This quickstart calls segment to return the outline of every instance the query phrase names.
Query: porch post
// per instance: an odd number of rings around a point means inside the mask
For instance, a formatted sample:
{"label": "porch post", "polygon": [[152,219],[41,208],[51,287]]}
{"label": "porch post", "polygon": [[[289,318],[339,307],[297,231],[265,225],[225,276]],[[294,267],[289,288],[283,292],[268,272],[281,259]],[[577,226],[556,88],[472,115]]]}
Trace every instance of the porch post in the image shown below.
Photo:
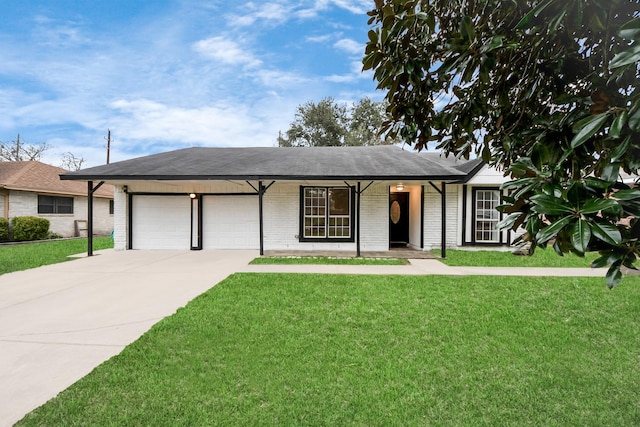
{"label": "porch post", "polygon": [[441,230],[442,234],[441,239],[441,258],[446,258],[446,182],[442,181],[441,200]]}
{"label": "porch post", "polygon": [[360,210],[361,194],[361,183],[362,182],[358,181],[357,186],[357,199],[356,203],[357,205],[356,228],[356,235],[357,233],[356,240],[356,256],[359,257],[361,256],[361,252],[360,229],[360,216],[361,208]]}
{"label": "porch post", "polygon": [[87,215],[87,228],[88,248],[87,253],[88,257],[93,256],[93,191],[94,193],[93,185],[93,181],[88,181],[88,201],[87,210],[88,208]]}
{"label": "porch post", "polygon": [[259,247],[260,245],[259,252],[260,256],[264,256],[264,240],[263,235],[264,237],[263,222],[263,196],[265,190],[263,186],[262,181],[259,181],[258,184],[259,206]]}
{"label": "porch post", "polygon": [[421,220],[420,227],[420,249],[424,249],[424,223],[425,201],[425,189],[424,185],[419,186],[421,190],[420,199],[420,222]]}

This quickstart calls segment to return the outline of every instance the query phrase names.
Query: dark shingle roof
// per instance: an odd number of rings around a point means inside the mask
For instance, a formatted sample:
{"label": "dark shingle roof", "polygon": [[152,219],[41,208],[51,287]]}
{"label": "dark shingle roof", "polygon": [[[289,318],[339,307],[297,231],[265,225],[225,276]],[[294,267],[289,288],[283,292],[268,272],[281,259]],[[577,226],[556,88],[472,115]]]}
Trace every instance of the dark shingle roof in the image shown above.
{"label": "dark shingle roof", "polygon": [[373,147],[336,147],[290,148],[265,147],[255,148],[189,148],[132,159],[64,174],[61,179],[80,180],[189,180],[199,179],[288,180],[310,180],[363,179],[381,180],[390,179],[446,179],[463,180],[478,163],[474,160],[468,162],[440,157],[438,153],[416,154],[394,146],[377,146]]}

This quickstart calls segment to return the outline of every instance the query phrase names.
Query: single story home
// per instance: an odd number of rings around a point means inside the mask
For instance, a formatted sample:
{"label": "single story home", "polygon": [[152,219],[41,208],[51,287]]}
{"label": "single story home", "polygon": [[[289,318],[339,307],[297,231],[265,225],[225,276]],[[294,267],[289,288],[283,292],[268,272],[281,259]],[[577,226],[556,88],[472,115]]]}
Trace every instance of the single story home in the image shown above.
{"label": "single story home", "polygon": [[371,147],[261,148],[190,148],[152,155],[62,174],[62,180],[87,180],[91,189],[94,183],[111,183],[115,188],[114,243],[116,249],[259,249],[261,254],[266,250],[303,251],[348,251],[360,255],[361,251],[386,251],[395,246],[405,246],[423,250],[485,245],[508,246],[512,239],[510,232],[497,230],[496,225],[502,217],[496,208],[501,202],[500,184],[505,181],[503,175],[477,159],[466,161],[443,157],[438,153],[417,153],[394,146],[375,146]]}
{"label": "single story home", "polygon": [[[64,237],[86,235],[88,210],[88,188],[86,183],[73,181],[61,181],[59,175],[68,171],[63,169],[36,161],[13,161],[11,162],[0,162],[0,214],[4,218],[9,220],[17,216],[35,216],[45,218],[50,221],[50,231]],[[108,235],[113,230],[114,188],[110,185],[104,185],[93,194],[96,204],[93,216],[94,233]]]}

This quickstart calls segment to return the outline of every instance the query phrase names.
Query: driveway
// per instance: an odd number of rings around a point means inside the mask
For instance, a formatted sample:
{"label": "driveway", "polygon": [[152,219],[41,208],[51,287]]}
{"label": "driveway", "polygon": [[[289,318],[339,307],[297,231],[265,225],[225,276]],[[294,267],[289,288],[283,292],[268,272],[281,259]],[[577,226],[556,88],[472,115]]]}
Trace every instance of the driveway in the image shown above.
{"label": "driveway", "polygon": [[252,259],[259,255],[257,251],[119,251],[108,250],[91,257],[0,276],[0,426],[9,426],[87,374],[96,366],[119,353],[161,319],[171,314],[191,300],[231,274],[242,269]]}

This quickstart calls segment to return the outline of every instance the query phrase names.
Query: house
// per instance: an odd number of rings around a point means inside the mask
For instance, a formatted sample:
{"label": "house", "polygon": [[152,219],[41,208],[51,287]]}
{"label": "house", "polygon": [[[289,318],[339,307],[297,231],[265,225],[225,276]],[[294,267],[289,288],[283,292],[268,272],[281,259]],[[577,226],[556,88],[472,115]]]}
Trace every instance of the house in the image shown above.
{"label": "house", "polygon": [[462,161],[443,157],[438,153],[417,153],[394,146],[369,147],[266,148],[188,148],[62,174],[61,179],[89,181],[89,187],[104,182],[115,185],[114,243],[116,249],[247,249],[301,251],[348,251],[359,255],[363,251],[385,251],[396,244],[421,249],[510,244],[511,233],[495,229],[501,215],[496,209],[501,200],[500,184],[506,179],[501,174],[478,160]]}
{"label": "house", "polygon": [[[64,237],[78,236],[86,233],[88,208],[88,189],[86,183],[75,181],[61,181],[59,175],[68,171],[63,169],[36,161],[19,161],[15,162],[0,162],[0,214],[7,220],[17,216],[36,216],[48,219],[50,223],[50,231]],[[93,219],[95,228],[94,232],[98,234],[109,234],[113,229],[113,200],[114,188],[110,185],[104,185],[93,194],[96,198]]]}

